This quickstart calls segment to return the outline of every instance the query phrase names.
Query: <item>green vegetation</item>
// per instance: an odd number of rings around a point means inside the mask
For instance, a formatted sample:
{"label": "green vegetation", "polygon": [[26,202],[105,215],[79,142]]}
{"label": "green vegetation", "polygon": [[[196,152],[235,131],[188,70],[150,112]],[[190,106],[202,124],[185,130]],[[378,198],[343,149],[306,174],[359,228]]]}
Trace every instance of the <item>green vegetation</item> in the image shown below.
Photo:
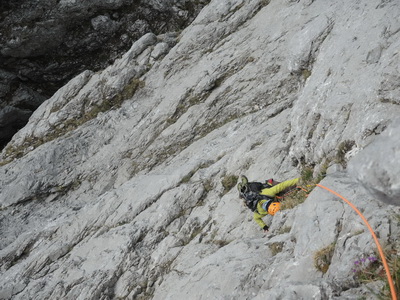
{"label": "green vegetation", "polygon": [[203,186],[206,192],[206,193],[210,192],[213,188],[212,180],[210,179],[207,180],[203,182]]}
{"label": "green vegetation", "polygon": [[[192,177],[197,171],[210,167],[210,166],[215,162],[210,160],[208,161],[203,162],[192,170],[186,175],[183,177],[180,183],[188,183]],[[210,186],[212,185],[211,180],[209,180],[204,183],[204,186],[207,191],[208,189],[211,190]]]}
{"label": "green vegetation", "polygon": [[285,196],[283,201],[282,202],[281,206],[281,210],[291,209],[304,202],[306,199],[308,195],[308,192],[301,190],[294,190],[293,192]]}
{"label": "green vegetation", "polygon": [[[38,147],[43,144],[53,140],[68,133],[69,132],[74,130],[84,123],[97,117],[99,113],[105,112],[114,109],[121,107],[122,103],[133,96],[138,89],[144,87],[145,83],[137,78],[132,78],[122,91],[110,99],[104,99],[101,103],[89,106],[90,101],[87,99],[84,101],[81,115],[64,121],[63,123],[55,125],[47,134],[42,137],[28,136],[19,147],[9,146],[5,147],[5,159],[0,162],[0,165],[4,165],[16,158],[20,158],[28,152]],[[52,109],[55,111],[59,109],[58,107]]]}
{"label": "green vegetation", "polygon": [[[216,239],[218,232],[218,230],[214,229],[209,235],[209,236],[205,242],[207,244],[212,244],[216,245],[220,248],[221,248],[227,245],[232,242],[232,240],[218,239]],[[213,224],[214,225],[218,224],[217,223],[214,219]]]}
{"label": "green vegetation", "polygon": [[93,109],[92,114],[93,116],[97,116],[98,112],[104,112],[113,109],[121,107],[121,106],[124,101],[129,99],[133,97],[133,96],[139,88],[143,88],[145,86],[145,82],[141,80],[133,77],[120,93],[118,93],[113,97],[109,100],[104,101],[98,106]]}
{"label": "green vegetation", "polygon": [[[393,252],[389,255],[388,260],[389,258],[389,262],[388,262],[395,288],[398,294],[400,290],[400,257],[398,254],[397,256],[397,251],[393,250]],[[389,294],[390,290],[388,283],[386,286],[386,293]]]}
{"label": "green vegetation", "polygon": [[282,242],[277,242],[270,244],[269,247],[271,251],[273,256],[274,256],[279,253],[282,252],[284,243]]}
{"label": "green vegetation", "polygon": [[364,230],[358,230],[351,235],[351,236],[355,236],[361,234],[365,232]]}
{"label": "green vegetation", "polygon": [[224,240],[213,240],[212,243],[216,245],[220,248],[221,248],[229,244],[232,241]]}
{"label": "green vegetation", "polygon": [[192,171],[188,173],[188,174],[183,177],[180,183],[188,183],[193,175],[194,175],[197,170],[192,170]]}
{"label": "green vegetation", "polygon": [[301,171],[300,181],[299,185],[302,189],[295,189],[287,193],[284,197],[281,208],[283,210],[287,209],[291,209],[304,202],[309,194],[316,185],[318,183],[326,176],[326,170],[328,165],[327,163],[322,165],[318,174],[314,178],[314,168],[310,166],[305,166]]}
{"label": "green vegetation", "polygon": [[236,186],[238,180],[238,176],[234,175],[225,175],[222,180],[221,182],[224,189],[224,194],[228,192],[235,186]]}
{"label": "green vegetation", "polygon": [[310,77],[312,73],[311,72],[311,71],[307,69],[304,69],[301,71],[303,79],[306,80]]}
{"label": "green vegetation", "polygon": [[335,158],[335,162],[342,165],[344,167],[348,166],[347,165],[346,159],[345,157],[346,153],[350,151],[353,147],[355,144],[355,142],[350,140],[346,140],[342,142],[338,146]]}
{"label": "green vegetation", "polygon": [[314,264],[315,268],[325,274],[328,270],[331,263],[331,262],[335,248],[335,243],[333,243],[328,246],[316,252],[314,256]]}
{"label": "green vegetation", "polygon": [[319,171],[314,180],[314,183],[317,184],[323,179],[326,177],[326,173],[329,166],[329,160],[328,160],[324,162],[326,163],[321,164]]}
{"label": "green vegetation", "polygon": [[252,150],[256,148],[261,145],[262,145],[262,142],[260,141],[258,142],[257,142],[251,145],[250,150]]}
{"label": "green vegetation", "polygon": [[308,167],[304,167],[301,171],[301,181],[305,183],[309,183],[312,182],[313,178],[314,168],[307,166]]}
{"label": "green vegetation", "polygon": [[189,92],[189,93],[184,99],[179,102],[177,106],[173,115],[166,120],[167,127],[168,126],[174,124],[181,116],[187,112],[190,107],[201,103],[206,99],[207,95],[200,96],[196,95],[192,95],[190,94],[192,92]]}
{"label": "green vegetation", "polygon": [[388,103],[392,104],[399,105],[399,101],[398,103],[397,101],[393,99],[387,98],[385,98],[383,97],[378,100],[382,103]]}
{"label": "green vegetation", "polygon": [[284,226],[286,227],[281,227],[278,231],[278,235],[286,233],[289,233],[291,231],[291,227],[289,226]]}
{"label": "green vegetation", "polygon": [[272,0],[262,0],[260,3],[260,4],[262,7],[267,6],[270,2]]}
{"label": "green vegetation", "polygon": [[[384,270],[382,261],[378,253],[376,253],[367,257],[364,257],[355,261],[354,264],[353,272],[357,281],[362,284],[368,283],[376,281],[383,281],[387,283],[381,292],[381,295],[375,295],[379,298],[390,298],[390,289],[388,281],[385,270]],[[396,292],[400,291],[400,258],[397,254],[397,250],[393,249],[387,250],[387,248],[384,252],[390,271]]]}
{"label": "green vegetation", "polygon": [[13,161],[11,160],[13,159],[6,159],[2,161],[0,161],[0,167],[8,164]]}

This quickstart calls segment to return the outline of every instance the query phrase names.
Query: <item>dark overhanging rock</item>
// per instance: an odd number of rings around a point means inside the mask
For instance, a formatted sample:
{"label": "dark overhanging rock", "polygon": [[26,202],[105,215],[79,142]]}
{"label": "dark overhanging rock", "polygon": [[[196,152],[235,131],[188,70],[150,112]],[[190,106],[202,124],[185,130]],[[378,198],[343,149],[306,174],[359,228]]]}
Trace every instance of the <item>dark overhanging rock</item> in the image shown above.
{"label": "dark overhanging rock", "polygon": [[[181,30],[191,23],[196,16],[209,0],[191,2],[179,0],[171,1],[136,1],[121,0],[88,2],[64,0],[38,1],[27,0],[15,2],[10,0],[1,1],[0,8],[0,110],[6,109],[5,113],[0,113],[0,150],[9,141],[15,132],[24,126],[33,112],[44,100],[49,98],[62,86],[76,75],[87,69],[94,71],[103,69],[128,50],[134,41],[150,31],[156,34]],[[21,102],[20,91],[25,91]]]}

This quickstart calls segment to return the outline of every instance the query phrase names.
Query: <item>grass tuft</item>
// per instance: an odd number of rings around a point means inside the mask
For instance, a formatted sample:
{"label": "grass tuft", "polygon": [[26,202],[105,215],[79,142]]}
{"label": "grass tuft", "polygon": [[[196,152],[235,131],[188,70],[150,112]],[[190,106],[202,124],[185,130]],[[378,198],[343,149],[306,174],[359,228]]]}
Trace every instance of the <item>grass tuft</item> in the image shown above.
{"label": "grass tuft", "polygon": [[300,181],[300,185],[301,189],[296,189],[291,191],[284,195],[283,199],[281,200],[282,204],[281,209],[283,210],[287,209],[291,209],[304,202],[310,193],[316,185],[318,183],[326,176],[326,171],[328,164],[324,164],[321,168],[319,173],[314,177],[314,167],[308,166],[304,167],[301,171]]}
{"label": "grass tuft", "polygon": [[340,164],[344,167],[348,166],[347,165],[346,157],[346,153],[348,152],[354,147],[355,143],[355,142],[350,140],[346,140],[342,142],[341,142],[338,147],[336,152],[335,161],[336,163]]}
{"label": "grass tuft", "polygon": [[227,175],[225,176],[224,176],[221,182],[224,189],[224,194],[225,194],[231,190],[237,184],[238,180],[238,176],[234,175]]}
{"label": "grass tuft", "polygon": [[276,242],[271,244],[270,243],[269,247],[273,256],[277,255],[278,253],[282,252],[284,243],[282,242]]}
{"label": "grass tuft", "polygon": [[[385,270],[384,270],[382,261],[378,253],[373,254],[375,255],[363,256],[361,259],[357,259],[354,263],[353,271],[355,279],[360,283],[364,284],[376,281],[382,281],[386,282],[386,284],[379,296],[390,299],[390,289],[388,281]],[[390,271],[392,279],[394,284],[395,289],[399,294],[400,288],[400,257],[398,254],[396,249],[391,249],[389,250],[385,249],[384,252]]]}
{"label": "grass tuft", "polygon": [[331,262],[335,248],[335,243],[333,243],[328,246],[316,252],[314,256],[314,264],[315,268],[325,274],[328,270],[331,263]]}

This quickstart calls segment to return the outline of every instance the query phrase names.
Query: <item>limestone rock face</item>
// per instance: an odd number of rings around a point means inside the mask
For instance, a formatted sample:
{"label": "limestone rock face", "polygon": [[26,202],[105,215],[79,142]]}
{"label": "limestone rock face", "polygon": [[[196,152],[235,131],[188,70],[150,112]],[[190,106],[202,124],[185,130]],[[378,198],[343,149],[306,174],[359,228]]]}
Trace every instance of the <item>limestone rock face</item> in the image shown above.
{"label": "limestone rock face", "polygon": [[350,162],[349,167],[350,173],[369,191],[378,199],[388,204],[400,206],[400,181],[398,173],[400,169],[400,122],[397,118],[374,142],[369,145]]}
{"label": "limestone rock face", "polygon": [[[4,0],[0,5],[0,145],[1,149],[8,142],[16,131],[25,125],[33,111],[71,78],[87,69],[94,71],[103,69],[128,50],[132,43],[148,32],[162,33],[179,31],[186,27],[209,1],[192,1],[180,0],[168,1],[148,0],[144,1],[118,0],[84,1],[59,0],[20,1]],[[13,108],[15,117],[8,117],[9,106]]]}
{"label": "limestone rock face", "polygon": [[[367,258],[375,255],[376,246],[364,223],[345,202],[317,186],[303,203],[265,218],[271,229],[266,235],[252,219],[252,213],[241,204],[234,186],[236,175],[245,174],[251,180],[296,178],[304,165],[314,165],[315,174],[328,167],[327,175],[321,183],[348,198],[362,211],[383,244],[392,249],[399,249],[399,207],[382,203],[356,181],[358,175],[346,174],[347,161],[356,153],[369,156],[376,145],[387,146],[378,139],[388,139],[393,131],[388,126],[400,113],[397,76],[399,63],[399,4],[395,1],[369,1],[365,4],[346,1],[215,0],[205,7],[190,25],[178,35],[148,33],[135,42],[126,53],[101,72],[85,71],[72,79],[36,110],[25,127],[19,131],[1,153],[0,182],[0,269],[0,299],[356,299],[384,292],[385,279],[380,277],[366,284],[356,278],[354,269],[370,268]],[[93,25],[101,28],[108,18],[95,18]],[[397,182],[383,179],[394,192]],[[386,171],[386,165],[378,165],[378,177]]]}

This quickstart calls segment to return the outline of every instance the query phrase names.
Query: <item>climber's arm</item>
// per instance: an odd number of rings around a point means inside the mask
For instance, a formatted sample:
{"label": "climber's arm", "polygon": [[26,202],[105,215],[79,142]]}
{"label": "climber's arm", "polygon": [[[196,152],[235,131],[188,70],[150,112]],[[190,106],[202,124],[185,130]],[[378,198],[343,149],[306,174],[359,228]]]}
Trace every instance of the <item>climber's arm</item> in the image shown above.
{"label": "climber's arm", "polygon": [[256,223],[262,228],[260,229],[267,230],[268,230],[268,227],[262,219],[262,217],[258,212],[254,212],[253,218]]}

